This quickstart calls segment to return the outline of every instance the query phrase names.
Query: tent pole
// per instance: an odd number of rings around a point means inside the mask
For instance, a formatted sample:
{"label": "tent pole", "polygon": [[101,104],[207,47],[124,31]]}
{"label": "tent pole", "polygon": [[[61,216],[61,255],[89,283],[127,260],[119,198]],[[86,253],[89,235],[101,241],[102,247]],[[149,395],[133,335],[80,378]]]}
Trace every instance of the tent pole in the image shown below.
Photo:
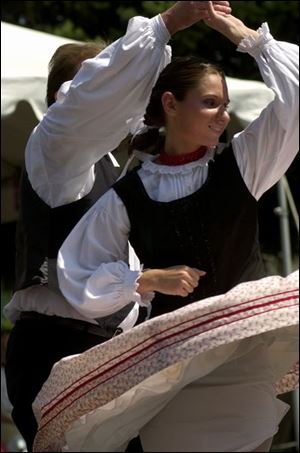
{"label": "tent pole", "polygon": [[[292,265],[291,242],[290,237],[289,218],[287,198],[284,182],[282,177],[277,184],[277,191],[278,207],[275,208],[274,212],[278,215],[279,219],[280,229],[281,246],[282,258],[282,270],[283,276],[286,276],[292,272]],[[293,391],[293,403],[294,427],[295,434],[296,438],[297,450],[299,452],[299,389]]]}

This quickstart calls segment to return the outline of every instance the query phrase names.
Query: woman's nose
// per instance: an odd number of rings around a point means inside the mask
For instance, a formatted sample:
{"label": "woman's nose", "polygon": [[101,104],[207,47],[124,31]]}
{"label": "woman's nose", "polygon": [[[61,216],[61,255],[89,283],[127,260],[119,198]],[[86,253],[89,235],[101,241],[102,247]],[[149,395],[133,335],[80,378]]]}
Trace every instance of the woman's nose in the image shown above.
{"label": "woman's nose", "polygon": [[217,113],[217,117],[218,121],[224,122],[224,123],[229,121],[230,120],[230,116],[227,110],[227,107],[225,106],[220,106]]}

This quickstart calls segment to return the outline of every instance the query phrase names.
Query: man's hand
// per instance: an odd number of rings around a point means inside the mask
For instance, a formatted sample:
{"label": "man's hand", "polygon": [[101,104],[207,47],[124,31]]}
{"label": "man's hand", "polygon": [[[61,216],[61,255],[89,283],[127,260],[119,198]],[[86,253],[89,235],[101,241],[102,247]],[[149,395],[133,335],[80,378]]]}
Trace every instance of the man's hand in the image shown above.
{"label": "man's hand", "polygon": [[204,276],[206,272],[183,265],[174,266],[164,269],[152,269],[144,271],[138,280],[139,288],[138,286],[137,292],[141,294],[152,291],[156,291],[165,294],[186,297],[190,292],[191,294],[198,285],[200,277]]}
{"label": "man's hand", "polygon": [[225,36],[231,41],[235,44],[238,45],[242,39],[248,36],[252,36],[256,38],[260,35],[256,31],[245,26],[245,24],[239,19],[231,15],[223,15],[216,13],[215,8],[212,1],[208,2],[208,8],[209,18],[203,20],[210,27],[219,32]]}
{"label": "man's hand", "polygon": [[227,1],[214,1],[210,2],[206,1],[196,1],[192,2],[188,1],[179,1],[170,8],[161,14],[162,19],[163,19],[168,30],[171,36],[178,31],[187,28],[201,20],[208,19],[210,16],[209,9],[209,3],[212,3],[212,6],[216,13],[223,15],[230,14],[231,12],[230,3]]}

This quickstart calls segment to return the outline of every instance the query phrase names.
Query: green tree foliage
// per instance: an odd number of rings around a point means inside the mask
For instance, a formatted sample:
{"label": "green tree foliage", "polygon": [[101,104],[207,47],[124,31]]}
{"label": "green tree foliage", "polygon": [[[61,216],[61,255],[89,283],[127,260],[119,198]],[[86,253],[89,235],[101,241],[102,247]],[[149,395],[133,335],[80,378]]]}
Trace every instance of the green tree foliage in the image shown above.
{"label": "green tree foliage", "polygon": [[[128,20],[135,15],[143,15],[150,18],[170,7],[175,2],[169,1],[40,1],[5,1],[2,7],[2,20],[73,39],[84,41],[104,39],[111,42],[124,34]],[[171,41],[174,55],[181,55],[194,54],[219,63],[224,69],[227,75],[236,77],[261,79],[254,61],[246,55],[234,52],[235,46],[201,22],[185,31],[175,34]],[[242,19],[249,27],[258,28],[264,20],[268,22],[272,33],[278,40],[298,43],[298,31],[299,1],[231,1],[233,14]]]}

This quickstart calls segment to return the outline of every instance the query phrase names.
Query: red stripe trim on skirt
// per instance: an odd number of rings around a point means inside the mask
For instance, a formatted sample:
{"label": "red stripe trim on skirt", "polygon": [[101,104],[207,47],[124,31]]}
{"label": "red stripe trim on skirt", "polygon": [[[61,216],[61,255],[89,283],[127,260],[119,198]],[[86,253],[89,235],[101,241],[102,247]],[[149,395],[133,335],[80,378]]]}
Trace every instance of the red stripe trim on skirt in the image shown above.
{"label": "red stripe trim on skirt", "polygon": [[[264,313],[296,305],[298,304],[291,304],[277,307],[278,304],[288,301],[297,300],[297,296],[293,295],[262,303],[248,306],[238,310],[233,310],[238,307],[272,297],[286,295],[294,292],[297,290],[291,290],[283,292],[269,295],[246,301],[196,317],[180,323],[153,335],[145,339],[134,347],[111,359],[105,363],[86,374],[76,381],[43,407],[41,411],[43,413],[41,419],[48,418],[45,423],[40,425],[39,431],[41,430],[64,410],[95,388],[115,377],[119,374],[136,365],[157,352],[157,348],[153,351],[131,364],[126,368],[123,368],[100,382],[98,381],[94,387],[89,387],[87,391],[82,394],[82,389],[93,382],[125,364],[137,356],[143,354],[150,348],[170,339],[177,336],[181,337],[170,344],[160,345],[159,350],[174,346],[174,344],[182,342],[213,329],[249,318],[260,315]],[[146,346],[145,342],[151,340],[185,324],[192,322],[207,316],[211,317],[210,318],[198,323],[157,339]],[[90,378],[89,376],[119,357],[123,356],[143,344],[143,347],[107,369],[98,373]],[[271,306],[274,307],[257,313],[246,316],[242,316],[243,313]],[[50,413],[60,404],[64,405],[53,417],[49,419]],[[59,398],[66,390],[85,378],[89,378],[83,382],[80,383],[66,394]],[[190,335],[185,335],[183,339],[182,334],[189,334],[192,330],[201,328],[208,324],[207,329],[195,332]],[[67,404],[67,400],[76,392],[81,391],[80,395]],[[223,314],[219,316],[210,316],[221,312]],[[230,320],[229,319],[238,315],[238,319]],[[231,313],[224,313],[230,309]],[[221,322],[226,318],[228,322]],[[208,326],[214,323],[218,325]]]}

